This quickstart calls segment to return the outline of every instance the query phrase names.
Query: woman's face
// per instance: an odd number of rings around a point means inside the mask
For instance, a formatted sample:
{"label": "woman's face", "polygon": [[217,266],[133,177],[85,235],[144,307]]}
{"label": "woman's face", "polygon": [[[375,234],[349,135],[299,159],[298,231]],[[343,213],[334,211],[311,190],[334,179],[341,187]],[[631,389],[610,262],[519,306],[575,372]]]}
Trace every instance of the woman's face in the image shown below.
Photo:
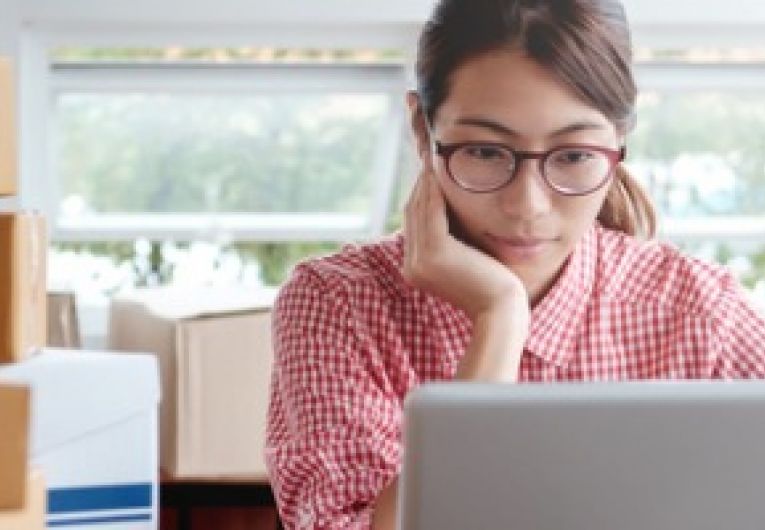
{"label": "woman's face", "polygon": [[[451,75],[448,97],[438,109],[433,123],[430,141],[445,144],[464,142],[483,142],[500,143],[519,151],[545,151],[564,144],[583,144],[618,149],[622,141],[613,124],[600,112],[584,103],[548,71],[521,53],[501,50],[486,53],[468,61]],[[500,190],[487,193],[473,193],[460,188],[448,175],[444,159],[430,149],[424,157],[432,164],[448,204],[468,242],[490,254],[514,271],[524,283],[532,300],[537,301],[553,283],[562,266],[583,234],[591,227],[600,210],[609,186],[605,186],[586,196],[564,196],[555,191],[542,179],[537,160],[526,160],[520,164],[513,180]]]}

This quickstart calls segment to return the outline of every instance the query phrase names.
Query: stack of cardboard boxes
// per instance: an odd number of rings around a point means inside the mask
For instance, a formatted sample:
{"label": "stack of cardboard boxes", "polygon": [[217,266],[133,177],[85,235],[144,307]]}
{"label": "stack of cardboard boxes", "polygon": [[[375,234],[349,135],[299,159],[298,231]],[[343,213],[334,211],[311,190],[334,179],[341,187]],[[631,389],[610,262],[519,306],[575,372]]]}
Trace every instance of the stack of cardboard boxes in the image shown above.
{"label": "stack of cardboard boxes", "polygon": [[[0,362],[12,362],[24,359],[33,351],[45,345],[47,330],[46,303],[46,268],[47,242],[45,222],[40,214],[24,212],[0,212],[0,302]],[[10,61],[0,57],[0,195],[14,195],[17,188],[16,133],[14,110],[13,86]]]}
{"label": "stack of cardboard boxes", "polygon": [[[46,273],[47,240],[45,222],[39,214],[20,212],[0,212],[0,530],[40,530],[55,527],[134,530],[157,530],[158,483],[157,478],[158,461],[157,417],[159,385],[156,359],[147,355],[126,356],[103,353],[46,349],[47,326]],[[13,195],[17,190],[14,108],[10,62],[0,58],[0,195]]]}
{"label": "stack of cardboard boxes", "polygon": [[[22,360],[44,346],[46,336],[45,261],[47,247],[44,222],[41,215],[0,211],[0,364]],[[3,433],[0,437],[0,530],[42,530],[45,525],[46,499],[43,478],[38,472],[31,473],[28,467],[28,447],[30,412],[30,391],[28,385],[0,385],[0,423]],[[0,196],[11,196],[17,192],[17,152],[14,87],[11,61],[0,56]]]}

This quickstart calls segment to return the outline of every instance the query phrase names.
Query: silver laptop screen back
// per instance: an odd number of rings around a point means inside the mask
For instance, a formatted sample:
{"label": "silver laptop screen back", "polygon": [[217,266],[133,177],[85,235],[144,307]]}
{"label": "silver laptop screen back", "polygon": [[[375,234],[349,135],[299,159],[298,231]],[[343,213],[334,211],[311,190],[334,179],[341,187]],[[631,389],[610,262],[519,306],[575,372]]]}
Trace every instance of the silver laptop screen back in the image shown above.
{"label": "silver laptop screen back", "polygon": [[399,497],[399,525],[402,530],[492,529],[533,530],[678,530],[765,529],[765,383],[756,382],[644,382],[638,383],[488,385],[459,383],[425,385],[411,394],[406,403],[405,458]]}

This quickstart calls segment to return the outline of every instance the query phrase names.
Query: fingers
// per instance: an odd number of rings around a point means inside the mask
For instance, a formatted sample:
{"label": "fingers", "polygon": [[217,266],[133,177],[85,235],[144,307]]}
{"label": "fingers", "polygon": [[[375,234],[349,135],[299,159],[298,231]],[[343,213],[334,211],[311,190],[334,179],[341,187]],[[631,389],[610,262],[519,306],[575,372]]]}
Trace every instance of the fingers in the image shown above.
{"label": "fingers", "polygon": [[435,169],[433,165],[433,153],[431,149],[429,143],[420,151],[420,158],[422,163],[423,171],[428,171],[434,173]]}
{"label": "fingers", "polygon": [[416,249],[416,213],[418,197],[420,194],[421,182],[421,178],[418,178],[413,187],[404,209],[404,240],[405,246],[404,250],[405,264],[406,269],[409,265],[414,257],[414,253]]}
{"label": "fingers", "polygon": [[437,177],[431,166],[427,165],[423,167],[410,195],[404,210],[404,274],[411,280],[417,281],[424,266],[427,270],[427,261],[446,252],[450,242],[449,225],[446,210],[446,202]]}
{"label": "fingers", "polygon": [[433,236],[430,232],[431,228],[429,205],[429,195],[431,191],[432,182],[434,178],[430,173],[427,168],[423,167],[412,190],[405,208],[404,226],[405,246],[405,269],[418,268],[421,259],[427,255],[427,246],[433,242]]}
{"label": "fingers", "polygon": [[421,178],[423,182],[423,189],[422,222],[432,241],[448,235],[448,221],[446,213],[446,204],[441,187],[434,172],[424,168]]}

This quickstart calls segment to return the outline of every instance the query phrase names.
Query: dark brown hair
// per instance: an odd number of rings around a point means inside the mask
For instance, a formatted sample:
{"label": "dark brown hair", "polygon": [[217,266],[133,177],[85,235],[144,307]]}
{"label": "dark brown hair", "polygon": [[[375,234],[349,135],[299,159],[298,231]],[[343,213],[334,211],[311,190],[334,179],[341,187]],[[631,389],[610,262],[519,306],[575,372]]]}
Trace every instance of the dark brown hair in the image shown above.
{"label": "dark brown hair", "polygon": [[[438,109],[448,95],[450,75],[464,62],[482,53],[502,48],[523,50],[529,57],[548,69],[585,102],[600,111],[624,134],[634,126],[634,108],[637,92],[631,69],[632,54],[629,29],[623,7],[618,0],[441,0],[421,33],[418,50],[416,70],[421,110],[431,124]],[[618,168],[598,218],[604,226],[633,235],[653,236],[655,232],[655,212],[645,192],[621,164]]]}

